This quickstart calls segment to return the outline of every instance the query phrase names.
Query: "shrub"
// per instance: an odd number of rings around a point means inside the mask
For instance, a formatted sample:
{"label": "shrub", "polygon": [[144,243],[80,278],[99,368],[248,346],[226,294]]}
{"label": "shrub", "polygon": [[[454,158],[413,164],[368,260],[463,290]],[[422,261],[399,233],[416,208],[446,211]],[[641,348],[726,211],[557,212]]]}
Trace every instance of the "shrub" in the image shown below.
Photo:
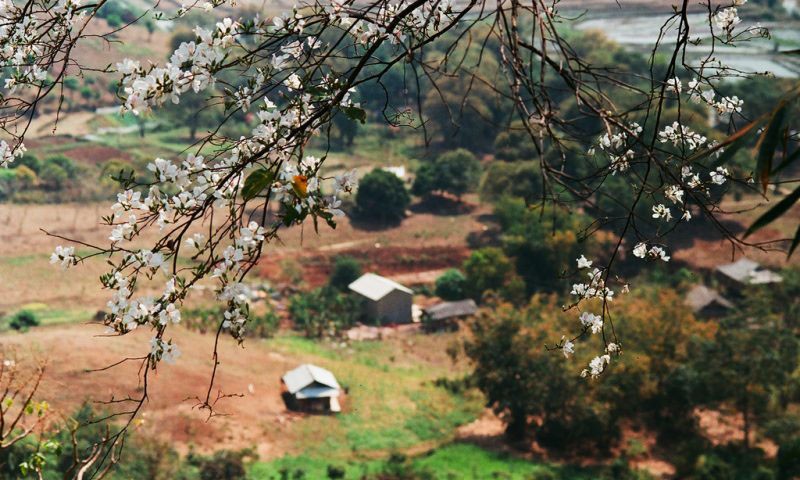
{"label": "shrub", "polygon": [[386,222],[399,222],[405,216],[405,212],[410,202],[410,197],[402,181],[396,175],[376,168],[361,179],[356,196],[356,213],[361,218]]}
{"label": "shrub", "polygon": [[110,28],[117,28],[123,24],[123,22],[119,15],[115,14],[112,14],[105,18],[108,24]]}
{"label": "shrub", "polygon": [[193,461],[199,466],[200,480],[216,480],[221,479],[234,480],[246,478],[246,459],[252,455],[252,451],[246,450],[237,451],[223,450],[215,452],[211,457],[196,457]]}
{"label": "shrub", "polygon": [[288,309],[296,329],[303,331],[306,336],[312,338],[337,337],[342,331],[353,326],[360,317],[362,308],[361,302],[357,297],[340,292],[329,287],[324,287],[307,292],[301,292],[291,297]]}
{"label": "shrub", "polygon": [[15,169],[15,179],[14,183],[15,189],[21,190],[22,189],[27,189],[37,184],[38,180],[37,174],[31,169],[26,166],[22,165]]}
{"label": "shrub", "polygon": [[68,181],[69,177],[66,171],[60,165],[53,163],[45,163],[40,172],[40,178],[45,186],[57,190],[62,189]]}
{"label": "shrub", "polygon": [[328,465],[326,471],[328,479],[341,479],[345,478],[346,472],[344,468],[333,465]]}
{"label": "shrub", "polygon": [[76,163],[70,158],[64,155],[59,154],[51,156],[45,159],[43,167],[49,164],[56,165],[62,168],[67,174],[68,178],[72,179],[76,178],[78,171],[78,167]]}
{"label": "shrub", "polygon": [[258,338],[272,338],[278,330],[280,323],[280,319],[274,311],[270,310],[261,315],[256,315],[251,312],[251,316],[247,323],[245,333],[246,335]]}
{"label": "shrub", "polygon": [[[210,308],[198,308],[186,310],[183,315],[183,324],[187,329],[198,331],[201,333],[215,332],[219,327],[219,323],[223,321],[225,309],[221,306],[214,306]],[[260,316],[251,311],[245,326],[245,336],[259,338],[269,338],[273,337],[279,326],[279,319],[274,311],[270,310]]]}
{"label": "shrub", "polygon": [[354,258],[349,256],[337,256],[334,261],[333,269],[329,279],[329,285],[333,288],[339,290],[345,290],[349,284],[357,279],[362,275],[362,271],[360,262]]}
{"label": "shrub", "polygon": [[12,329],[25,332],[30,328],[40,324],[39,320],[34,312],[27,310],[21,310],[13,316],[9,324]]}
{"label": "shrub", "polygon": [[22,166],[27,167],[37,174],[39,172],[42,166],[42,162],[35,155],[27,154],[27,153],[18,159],[17,157],[11,165],[12,168],[18,168]]}
{"label": "shrub", "polygon": [[460,270],[456,269],[449,269],[438,278],[435,283],[435,292],[438,297],[450,301],[463,299],[465,296],[465,290],[466,278]]}
{"label": "shrub", "polygon": [[12,194],[14,189],[14,185],[16,181],[16,174],[15,170],[7,169],[0,169],[0,201],[7,200]]}

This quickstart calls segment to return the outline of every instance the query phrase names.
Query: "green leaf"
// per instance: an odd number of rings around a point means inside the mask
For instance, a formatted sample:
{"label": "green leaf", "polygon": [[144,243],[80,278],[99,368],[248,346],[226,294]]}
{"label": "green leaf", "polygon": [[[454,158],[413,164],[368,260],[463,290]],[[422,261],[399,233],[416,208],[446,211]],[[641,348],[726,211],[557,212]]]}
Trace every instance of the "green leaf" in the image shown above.
{"label": "green leaf", "polygon": [[766,114],[759,117],[747,125],[739,129],[735,133],[716,145],[708,149],[696,153],[688,159],[690,163],[709,156],[713,153],[723,148],[725,149],[720,155],[718,159],[711,164],[708,168],[713,169],[723,164],[732,158],[733,155],[747,143],[747,135],[762,123],[767,118]]}
{"label": "green leaf", "polygon": [[366,111],[358,107],[349,106],[347,107],[343,107],[342,110],[348,118],[355,121],[359,121],[360,123],[364,124],[366,120]]}
{"label": "green leaf", "polygon": [[772,168],[772,160],[779,143],[783,129],[783,125],[787,112],[787,102],[780,103],[776,110],[774,111],[767,127],[760,137],[756,146],[757,154],[757,158],[756,173],[761,183],[763,192],[766,192]]}
{"label": "green leaf", "polygon": [[772,175],[775,175],[794,162],[800,160],[800,147],[791,154],[787,155],[785,159],[773,170]]}
{"label": "green leaf", "polygon": [[744,235],[745,238],[756,231],[772,222],[783,214],[800,199],[800,186],[788,195],[760,217],[748,228]]}
{"label": "green leaf", "polygon": [[747,135],[743,134],[737,138],[727,147],[725,149],[716,160],[709,165],[709,170],[713,170],[729,162],[738,151],[748,143],[749,139]]}
{"label": "green leaf", "polygon": [[274,176],[270,170],[259,169],[251,173],[247,178],[242,189],[242,195],[245,201],[255,198],[259,193],[273,183]]}

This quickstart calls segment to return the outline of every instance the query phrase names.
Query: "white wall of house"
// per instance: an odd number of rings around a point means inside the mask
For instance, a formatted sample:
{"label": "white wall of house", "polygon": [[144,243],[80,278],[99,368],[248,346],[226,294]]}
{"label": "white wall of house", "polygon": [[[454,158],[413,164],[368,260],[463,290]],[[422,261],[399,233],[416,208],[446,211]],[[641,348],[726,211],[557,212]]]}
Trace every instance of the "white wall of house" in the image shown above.
{"label": "white wall of house", "polygon": [[367,300],[366,313],[370,320],[376,323],[384,324],[393,323],[403,324],[412,322],[412,312],[413,296],[409,293],[398,290],[394,290],[377,301]]}

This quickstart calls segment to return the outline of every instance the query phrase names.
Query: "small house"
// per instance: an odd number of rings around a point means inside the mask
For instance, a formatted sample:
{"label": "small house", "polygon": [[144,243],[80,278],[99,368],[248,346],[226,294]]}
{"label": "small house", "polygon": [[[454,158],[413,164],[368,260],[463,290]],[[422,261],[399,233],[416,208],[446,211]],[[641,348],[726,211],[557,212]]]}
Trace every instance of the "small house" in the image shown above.
{"label": "small house", "polygon": [[730,288],[739,289],[749,285],[762,285],[782,282],[782,278],[779,274],[767,269],[763,269],[757,262],[744,258],[742,258],[733,263],[718,266],[716,269],[720,281]]}
{"label": "small house", "polygon": [[698,317],[712,318],[723,316],[730,310],[734,308],[733,303],[714,290],[702,285],[695,285],[687,294],[684,302],[693,312]]}
{"label": "small house", "polygon": [[378,324],[404,324],[412,322],[413,291],[405,286],[384,277],[372,273],[368,273],[363,275],[348,286],[349,289],[365,299],[365,316],[371,321]]}
{"label": "small house", "polygon": [[423,327],[426,331],[447,330],[454,330],[458,329],[458,321],[473,315],[477,312],[477,306],[473,299],[466,299],[466,300],[443,302],[424,309],[422,316]]}
{"label": "small house", "polygon": [[282,378],[284,400],[290,409],[308,412],[331,412],[336,413],[341,411],[339,399],[342,390],[335,377],[330,371],[312,364],[303,364],[285,374]]}

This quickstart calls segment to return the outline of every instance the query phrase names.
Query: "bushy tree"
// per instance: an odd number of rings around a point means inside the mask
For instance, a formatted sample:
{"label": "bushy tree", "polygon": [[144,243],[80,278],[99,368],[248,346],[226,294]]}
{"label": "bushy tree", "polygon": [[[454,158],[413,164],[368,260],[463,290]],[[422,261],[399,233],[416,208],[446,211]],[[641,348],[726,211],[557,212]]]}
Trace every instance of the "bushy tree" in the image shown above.
{"label": "bushy tree", "polygon": [[[495,212],[502,229],[502,240],[504,252],[515,260],[516,271],[524,280],[529,293],[542,290],[549,291],[565,288],[569,282],[558,282],[558,278],[563,277],[562,273],[575,269],[575,259],[583,255],[592,256],[597,249],[596,244],[581,243],[579,236],[582,228],[589,223],[580,214],[556,208],[543,211],[540,207],[527,205],[521,198],[504,198],[495,205]],[[602,234],[595,237],[602,240]]]}
{"label": "bushy tree", "polygon": [[[506,304],[497,306],[493,311],[481,314],[470,323],[472,334],[465,344],[465,352],[474,365],[473,380],[486,397],[489,404],[506,422],[506,434],[513,439],[523,438],[528,432],[530,418],[537,415],[543,419],[538,433],[551,447],[565,449],[579,445],[588,450],[599,440],[607,442],[614,437],[611,424],[602,421],[602,406],[587,404],[584,388],[579,386],[579,377],[573,372],[569,372],[562,356],[541,347],[550,337],[551,322],[542,322],[542,316],[553,318],[544,303],[518,309]],[[581,423],[593,425],[590,430],[582,428]],[[598,419],[598,423],[588,421],[589,417]],[[580,396],[584,398],[580,402],[576,401]]]}
{"label": "bushy tree", "polygon": [[331,287],[337,290],[346,290],[349,284],[359,278],[362,274],[362,270],[360,262],[355,258],[348,256],[335,256],[333,267],[328,283]]}
{"label": "bushy tree", "polygon": [[360,181],[356,197],[356,213],[361,218],[386,222],[398,222],[405,216],[405,212],[410,202],[410,197],[402,180],[392,173],[381,169],[375,169],[363,177]]}
{"label": "bushy tree", "polygon": [[442,154],[431,163],[423,164],[418,171],[412,190],[415,195],[429,195],[436,192],[449,193],[458,197],[477,188],[480,176],[480,163],[472,153],[464,149],[458,149]]}
{"label": "bushy tree", "polygon": [[480,195],[482,199],[492,202],[498,201],[505,196],[521,198],[533,202],[541,198],[542,192],[542,186],[538,163],[525,161],[512,163],[500,162],[492,162],[484,173],[480,183]]}
{"label": "bushy tree", "polygon": [[771,398],[786,386],[791,374],[798,366],[799,345],[797,337],[789,330],[782,327],[780,319],[770,315],[754,316],[753,310],[745,310],[721,321],[720,328],[715,338],[702,344],[698,357],[698,368],[702,374],[701,397],[706,404],[732,403],[741,413],[743,420],[742,443],[748,449],[754,421],[767,413]]}
{"label": "bushy tree", "polygon": [[466,284],[467,280],[463,273],[457,269],[449,269],[436,279],[435,286],[435,294],[444,300],[453,301],[465,298],[466,294]]}
{"label": "bushy tree", "polygon": [[514,267],[509,258],[497,247],[486,247],[473,251],[464,262],[462,268],[466,278],[465,293],[477,301],[481,300],[484,292],[493,291],[499,292],[511,281],[514,275]]}
{"label": "bushy tree", "polygon": [[524,126],[518,122],[514,122],[508,129],[499,133],[495,139],[494,146],[495,158],[508,162],[512,161],[533,160],[538,154],[538,153],[529,133],[524,130]]}

